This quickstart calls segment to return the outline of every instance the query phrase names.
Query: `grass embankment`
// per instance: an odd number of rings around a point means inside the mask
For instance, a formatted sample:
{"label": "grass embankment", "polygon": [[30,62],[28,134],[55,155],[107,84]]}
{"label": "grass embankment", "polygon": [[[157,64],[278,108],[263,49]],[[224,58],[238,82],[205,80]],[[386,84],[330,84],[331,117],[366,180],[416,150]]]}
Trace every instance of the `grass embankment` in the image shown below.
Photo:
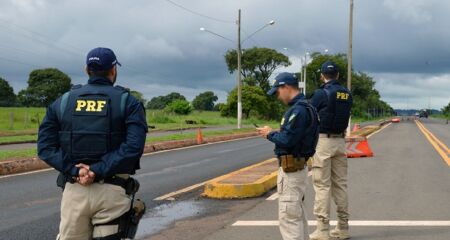
{"label": "grass embankment", "polygon": [[[146,143],[152,143],[169,141],[178,140],[195,139],[197,134],[198,133],[192,132],[187,133],[178,133],[162,136],[151,137],[151,135],[147,138]],[[12,150],[0,150],[0,161],[3,161],[14,158],[19,158],[34,157],[37,155],[35,147],[34,149]],[[209,131],[203,131],[203,137],[213,137],[233,134],[248,133],[256,131],[254,128],[244,128],[242,129],[225,130]],[[271,127],[276,128],[276,124],[270,124]]]}
{"label": "grass embankment", "polygon": [[[147,110],[147,121],[149,125],[155,126],[155,130],[170,130],[200,127],[211,126],[219,126],[236,125],[237,122],[236,118],[222,117],[219,112],[203,111],[195,111],[188,115],[178,115],[161,110]],[[36,134],[39,124],[45,115],[45,108],[10,108],[0,107],[0,137]],[[254,118],[250,118],[248,119],[243,119],[242,123],[245,125],[250,125],[254,123],[263,124],[276,123],[272,121],[264,121]],[[186,120],[194,121],[198,124],[187,124]]]}

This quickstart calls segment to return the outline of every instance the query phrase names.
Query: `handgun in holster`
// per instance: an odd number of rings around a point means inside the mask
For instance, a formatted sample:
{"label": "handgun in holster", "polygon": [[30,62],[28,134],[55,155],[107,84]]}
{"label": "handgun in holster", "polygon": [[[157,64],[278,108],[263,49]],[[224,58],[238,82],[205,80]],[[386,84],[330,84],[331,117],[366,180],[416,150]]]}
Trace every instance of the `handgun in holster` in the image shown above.
{"label": "handgun in holster", "polygon": [[139,189],[140,185],[138,181],[129,177],[127,186],[125,190],[128,194],[132,196],[132,201],[131,206],[129,211],[122,216],[120,221],[119,228],[120,233],[121,232],[122,238],[133,239],[136,235],[139,223],[144,214],[146,210],[146,206],[144,202],[140,199],[135,199],[135,195]]}

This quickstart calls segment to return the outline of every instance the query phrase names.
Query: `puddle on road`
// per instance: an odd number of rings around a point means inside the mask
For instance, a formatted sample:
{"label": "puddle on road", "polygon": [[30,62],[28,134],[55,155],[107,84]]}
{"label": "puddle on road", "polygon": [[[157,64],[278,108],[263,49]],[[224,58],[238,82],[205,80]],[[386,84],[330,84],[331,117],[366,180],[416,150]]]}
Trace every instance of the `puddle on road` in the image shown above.
{"label": "puddle on road", "polygon": [[141,239],[146,236],[152,235],[157,233],[166,228],[171,224],[179,220],[190,217],[200,214],[200,203],[192,201],[181,201],[183,202],[178,202],[166,204],[150,209],[144,217],[140,220],[138,231],[135,238]]}

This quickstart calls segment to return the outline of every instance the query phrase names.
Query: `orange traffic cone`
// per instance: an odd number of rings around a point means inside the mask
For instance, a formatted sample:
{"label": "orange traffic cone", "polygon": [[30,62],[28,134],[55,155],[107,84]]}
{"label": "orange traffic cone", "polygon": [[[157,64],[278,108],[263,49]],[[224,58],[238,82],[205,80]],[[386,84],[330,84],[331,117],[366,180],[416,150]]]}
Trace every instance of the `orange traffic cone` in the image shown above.
{"label": "orange traffic cone", "polygon": [[201,128],[198,128],[197,137],[197,144],[202,144],[203,142],[203,137],[202,133]]}
{"label": "orange traffic cone", "polygon": [[359,123],[355,123],[353,128],[352,132],[359,130],[360,130],[360,126]]}
{"label": "orange traffic cone", "polygon": [[371,157],[374,155],[369,145],[366,137],[358,136],[352,136],[345,139],[347,144],[346,149],[347,157],[350,158]]}

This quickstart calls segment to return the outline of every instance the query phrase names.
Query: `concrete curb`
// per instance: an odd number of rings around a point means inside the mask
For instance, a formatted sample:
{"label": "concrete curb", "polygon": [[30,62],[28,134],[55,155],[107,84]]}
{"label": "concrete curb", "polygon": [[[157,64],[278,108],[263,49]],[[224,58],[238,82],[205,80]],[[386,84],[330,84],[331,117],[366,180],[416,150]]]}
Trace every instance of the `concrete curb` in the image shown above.
{"label": "concrete curb", "polygon": [[[37,157],[33,157],[29,158],[11,160],[1,161],[0,164],[0,176],[21,173],[49,168],[51,167]],[[190,146],[199,145],[195,139],[189,139],[187,140],[181,140],[164,142],[158,143],[146,144],[144,149],[144,153],[151,153],[160,151],[169,150]],[[208,143],[213,143],[223,141],[245,138],[257,136],[257,133],[244,133],[240,134],[236,134],[205,138],[203,144]]]}
{"label": "concrete curb", "polygon": [[0,162],[0,176],[5,175],[20,173],[37,170],[49,168],[50,166],[35,156],[34,158],[16,160]]}
{"label": "concrete curb", "polygon": [[257,197],[262,195],[277,185],[277,174],[278,162],[276,158],[274,158],[252,165],[214,179],[205,184],[203,196],[218,199],[240,199],[244,198]]}

